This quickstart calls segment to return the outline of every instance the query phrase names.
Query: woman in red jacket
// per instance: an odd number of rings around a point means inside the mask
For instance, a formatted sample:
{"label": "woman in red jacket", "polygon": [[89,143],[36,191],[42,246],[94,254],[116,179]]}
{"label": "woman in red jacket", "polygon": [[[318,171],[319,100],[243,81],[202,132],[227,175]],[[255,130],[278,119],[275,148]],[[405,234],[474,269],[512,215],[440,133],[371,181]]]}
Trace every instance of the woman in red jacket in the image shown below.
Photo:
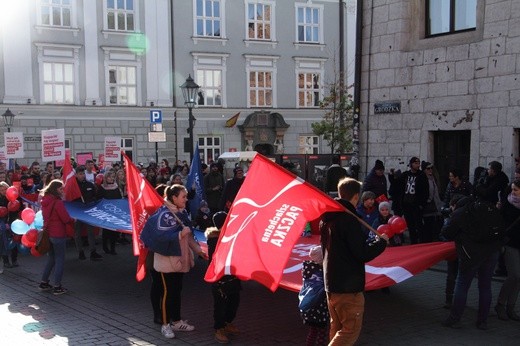
{"label": "woman in red jacket", "polygon": [[[51,181],[47,187],[42,190],[43,197],[41,202],[44,224],[49,234],[51,246],[47,263],[43,272],[41,282],[39,285],[40,290],[48,290],[52,289],[54,295],[59,295],[67,292],[67,290],[61,286],[61,282],[63,274],[66,245],[66,227],[68,223],[72,223],[75,221],[70,216],[66,209],[62,199],[64,194],[63,188],[63,184],[61,180],[56,179]],[[49,284],[49,277],[54,267],[54,287]]]}

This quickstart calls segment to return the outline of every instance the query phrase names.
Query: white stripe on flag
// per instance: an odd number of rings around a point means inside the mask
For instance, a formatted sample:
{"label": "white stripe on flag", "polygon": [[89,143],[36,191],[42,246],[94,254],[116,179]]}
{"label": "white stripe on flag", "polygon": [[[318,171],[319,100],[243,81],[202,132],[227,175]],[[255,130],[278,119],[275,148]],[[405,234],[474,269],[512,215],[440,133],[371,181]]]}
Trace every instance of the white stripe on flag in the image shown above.
{"label": "white stripe on flag", "polygon": [[374,267],[369,265],[365,265],[366,272],[371,274],[378,275],[384,275],[388,277],[397,283],[401,282],[413,276],[413,274],[403,268],[398,266],[392,267]]}

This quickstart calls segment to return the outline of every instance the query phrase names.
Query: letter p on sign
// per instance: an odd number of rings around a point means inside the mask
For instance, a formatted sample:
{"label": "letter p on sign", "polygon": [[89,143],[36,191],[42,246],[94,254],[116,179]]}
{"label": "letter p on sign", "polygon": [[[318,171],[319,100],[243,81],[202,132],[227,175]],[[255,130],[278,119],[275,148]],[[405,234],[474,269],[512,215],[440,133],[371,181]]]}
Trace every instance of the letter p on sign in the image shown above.
{"label": "letter p on sign", "polygon": [[150,120],[151,124],[163,123],[162,122],[162,110],[150,110]]}

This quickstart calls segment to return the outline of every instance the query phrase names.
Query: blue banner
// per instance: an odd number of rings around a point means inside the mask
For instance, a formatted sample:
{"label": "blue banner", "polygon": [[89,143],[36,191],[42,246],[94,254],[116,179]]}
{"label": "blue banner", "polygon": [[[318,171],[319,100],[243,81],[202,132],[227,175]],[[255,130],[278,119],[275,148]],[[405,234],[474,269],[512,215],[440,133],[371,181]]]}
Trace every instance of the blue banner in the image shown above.
{"label": "blue banner", "polygon": [[128,200],[124,199],[103,199],[91,204],[84,204],[80,202],[65,202],[65,206],[71,217],[96,227],[128,233],[132,233],[132,228]]}
{"label": "blue banner", "polygon": [[194,220],[197,214],[201,201],[205,199],[204,194],[203,177],[200,159],[199,147],[197,143],[191,164],[186,186],[187,190],[195,189],[195,195],[193,199],[189,200],[189,210],[192,220]]}

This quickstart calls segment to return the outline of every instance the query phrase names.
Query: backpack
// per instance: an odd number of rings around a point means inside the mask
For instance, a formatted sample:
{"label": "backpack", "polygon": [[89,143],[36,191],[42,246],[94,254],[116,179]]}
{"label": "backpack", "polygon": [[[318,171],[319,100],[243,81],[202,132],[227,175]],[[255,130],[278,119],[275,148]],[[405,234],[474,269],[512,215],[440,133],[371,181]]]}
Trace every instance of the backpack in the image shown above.
{"label": "backpack", "polygon": [[477,243],[488,243],[501,240],[505,237],[506,231],[505,221],[499,210],[494,204],[486,201],[476,200],[467,204],[466,208],[467,224],[468,226],[466,232],[470,239]]}

